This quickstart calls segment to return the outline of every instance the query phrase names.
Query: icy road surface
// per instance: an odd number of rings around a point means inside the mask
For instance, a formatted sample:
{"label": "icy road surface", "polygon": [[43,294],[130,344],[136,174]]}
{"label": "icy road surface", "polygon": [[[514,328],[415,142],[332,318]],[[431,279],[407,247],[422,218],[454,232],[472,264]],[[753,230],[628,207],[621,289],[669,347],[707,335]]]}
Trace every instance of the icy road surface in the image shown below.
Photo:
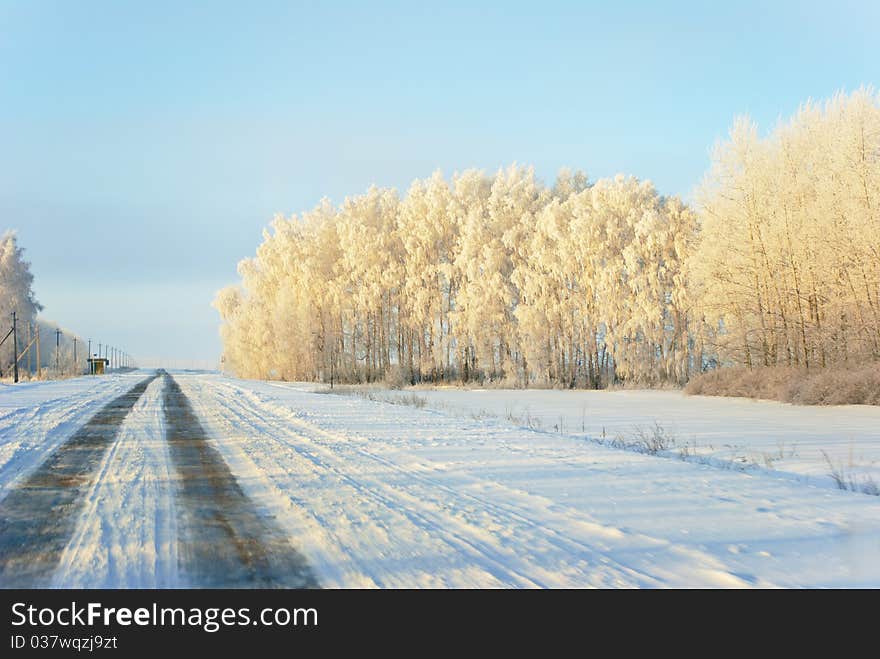
{"label": "icy road surface", "polygon": [[[172,373],[174,378],[143,373],[1,389],[0,405],[0,586],[39,585],[70,587],[279,586],[368,587],[621,587],[880,586],[880,497],[844,491],[765,470],[749,472],[614,449],[564,435],[528,430],[501,418],[477,418],[316,392],[294,385],[241,381],[214,374]],[[103,411],[123,403],[129,408],[111,433],[88,433],[90,454],[69,484],[58,476],[59,456],[66,456]],[[64,506],[61,525],[44,496],[24,498],[22,492],[48,483]],[[15,524],[24,513],[53,532],[41,536]],[[41,566],[30,576],[22,565]]]}

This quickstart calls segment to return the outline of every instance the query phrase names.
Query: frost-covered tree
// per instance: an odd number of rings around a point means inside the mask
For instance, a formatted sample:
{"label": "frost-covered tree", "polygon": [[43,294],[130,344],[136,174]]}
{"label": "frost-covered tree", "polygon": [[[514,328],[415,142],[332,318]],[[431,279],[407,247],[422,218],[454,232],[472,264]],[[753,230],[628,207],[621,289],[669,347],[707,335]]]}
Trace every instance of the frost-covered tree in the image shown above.
{"label": "frost-covered tree", "polygon": [[30,263],[23,258],[24,249],[18,246],[16,233],[8,230],[0,239],[0,306],[0,312],[4,318],[11,315],[12,311],[16,311],[19,317],[26,321],[31,320],[36,314],[42,308],[36,300],[32,289],[33,281],[33,276],[30,271]]}
{"label": "frost-covered tree", "polygon": [[696,216],[678,200],[661,198],[650,183],[623,177],[603,180],[546,205],[538,216],[526,257],[513,275],[523,297],[516,311],[524,351],[535,373],[546,373],[546,379],[559,385],[596,387],[617,379],[640,382],[684,382],[690,369],[687,327],[688,303],[684,293],[685,265],[696,230]]}
{"label": "frost-covered tree", "polygon": [[459,247],[459,224],[455,215],[451,212],[452,192],[440,172],[435,172],[430,179],[414,181],[401,205],[396,230],[401,242],[403,275],[400,289],[402,313],[401,344],[409,358],[404,359],[405,373],[409,380],[419,379],[440,380],[449,375],[453,368],[451,314],[457,293],[454,266]]}
{"label": "frost-covered tree", "polygon": [[[26,335],[27,327],[33,324],[37,314],[42,308],[35,298],[32,287],[34,278],[30,270],[30,263],[24,259],[23,250],[18,244],[15,232],[7,231],[0,239],[0,326],[2,333],[0,337],[5,336],[12,324],[12,312],[16,312],[21,334],[19,338],[23,340]],[[0,363],[5,374],[13,361],[11,340],[5,344],[0,352]],[[24,344],[20,343],[18,347],[22,348]]]}
{"label": "frost-covered tree", "polygon": [[465,170],[447,182],[439,172],[424,180],[415,180],[402,200],[395,191],[375,187],[334,207],[326,201],[300,217],[275,218],[255,256],[238,264],[242,284],[219,292],[214,304],[221,314],[226,366],[244,377],[362,381],[390,378],[402,384],[428,380],[501,381],[517,385],[602,386],[614,381],[651,382],[684,380],[692,366],[688,340],[689,299],[683,290],[686,277],[685,263],[697,232],[693,213],[678,200],[662,198],[649,183],[623,177],[590,183],[583,173],[562,172],[552,188],[544,187],[531,169],[514,165],[489,176],[478,170]]}
{"label": "frost-covered tree", "polygon": [[781,125],[764,139],[759,136],[755,125],[745,118],[735,121],[728,140],[716,147],[712,168],[699,193],[702,221],[700,246],[690,266],[700,303],[699,315],[714,329],[707,339],[723,360],[751,367],[782,364],[812,368],[864,359],[880,359],[880,118],[880,96],[865,88],[850,95],[839,94],[824,104],[806,103],[788,123]]}
{"label": "frost-covered tree", "polygon": [[461,231],[461,249],[456,260],[461,277],[458,319],[468,338],[466,349],[471,368],[493,379],[515,375],[517,353],[514,312],[519,302],[519,290],[512,275],[516,267],[528,257],[527,244],[534,227],[535,215],[550,196],[535,178],[533,170],[515,166],[497,172],[488,189],[485,184],[475,189],[481,192],[480,198],[470,200]]}

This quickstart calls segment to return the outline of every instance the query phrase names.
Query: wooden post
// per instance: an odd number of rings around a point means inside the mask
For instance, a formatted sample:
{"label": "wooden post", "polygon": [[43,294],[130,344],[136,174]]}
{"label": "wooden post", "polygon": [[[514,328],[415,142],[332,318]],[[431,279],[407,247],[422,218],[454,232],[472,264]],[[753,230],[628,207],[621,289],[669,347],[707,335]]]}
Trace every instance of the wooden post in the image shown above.
{"label": "wooden post", "polygon": [[28,369],[29,379],[33,376],[32,349],[32,323],[28,321],[27,326],[27,340],[28,344],[27,355],[27,365]]}
{"label": "wooden post", "polygon": [[13,361],[14,383],[19,383],[18,357],[19,358],[18,352],[17,333],[17,315],[15,311],[12,312],[13,326],[13,355],[14,363]]}

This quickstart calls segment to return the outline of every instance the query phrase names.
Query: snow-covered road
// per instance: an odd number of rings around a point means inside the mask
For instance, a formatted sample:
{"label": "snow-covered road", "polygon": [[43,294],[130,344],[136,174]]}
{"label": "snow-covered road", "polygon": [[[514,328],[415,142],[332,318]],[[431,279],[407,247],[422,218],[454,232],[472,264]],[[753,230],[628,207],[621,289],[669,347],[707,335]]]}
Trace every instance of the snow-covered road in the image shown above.
{"label": "snow-covered road", "polygon": [[[242,562],[267,560],[274,566],[252,585],[320,585],[326,587],[617,587],[880,586],[880,497],[831,489],[766,471],[746,472],[620,450],[573,438],[528,430],[500,418],[477,418],[310,391],[304,386],[234,380],[216,374],[178,373],[151,381],[121,424],[83,496],[69,540],[51,576],[51,586],[158,587],[225,584],[193,567],[192,537],[208,538],[191,512],[206,506],[233,527],[242,547],[257,546]],[[8,462],[19,464],[18,476],[0,481],[12,493],[74,432],[40,418],[59,415],[58,408],[24,399],[20,408],[7,401],[18,392],[0,392],[0,407],[12,407],[17,419],[0,417],[0,463],[0,476],[13,473]],[[102,382],[91,389],[70,387],[70,405],[94,409],[149,375],[142,372],[113,388]],[[22,454],[18,428],[48,428],[26,465]],[[172,429],[183,418],[174,383],[191,411],[190,432]],[[211,492],[186,493],[188,481],[211,482]],[[187,441],[188,459],[178,455],[181,436]],[[277,569],[299,577],[286,582]]]}

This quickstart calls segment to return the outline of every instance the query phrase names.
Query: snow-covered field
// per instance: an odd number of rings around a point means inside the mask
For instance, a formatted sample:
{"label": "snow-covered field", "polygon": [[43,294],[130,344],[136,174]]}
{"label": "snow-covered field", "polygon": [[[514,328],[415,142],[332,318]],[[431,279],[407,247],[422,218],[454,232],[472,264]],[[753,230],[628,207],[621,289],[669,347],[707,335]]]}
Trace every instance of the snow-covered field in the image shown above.
{"label": "snow-covered field", "polygon": [[[843,427],[855,443],[876,437],[876,411],[856,408],[790,408],[813,417],[801,422],[780,405],[711,399],[682,399],[671,393],[496,392],[420,391],[430,402],[423,408],[314,392],[309,385],[240,381],[217,374],[173,373],[216,449],[256,508],[280,527],[325,587],[619,587],[880,586],[880,497],[839,490],[822,480],[761,468],[744,470],[623,450],[582,439],[606,424],[606,436],[657,420],[675,427],[676,436],[697,435],[697,446],[735,437],[756,447],[764,424],[764,446],[786,427],[786,446],[798,439],[792,462],[810,446],[835,442]],[[164,438],[161,378],[152,382],[126,419],[90,486],[74,533],[53,577],[52,585],[83,587],[188,586],[178,569],[175,482]],[[108,379],[90,386],[71,381],[0,393],[0,405],[19,417],[0,417],[0,475],[6,475],[10,461],[25,470],[22,445],[43,456],[62,441],[76,415],[59,424],[62,394],[81,409],[97,407],[121,386]],[[543,430],[524,428],[511,404],[527,399],[531,417],[541,416]],[[44,428],[42,440],[23,439],[27,428]],[[582,415],[578,394],[590,404]],[[562,433],[551,427],[562,416]],[[130,375],[129,385],[147,374]]]}
{"label": "snow-covered field", "polygon": [[461,389],[449,388],[396,391],[370,388],[355,390],[376,400],[412,404],[473,418],[497,417],[526,428],[583,439],[587,437],[610,444],[621,443],[643,448],[646,440],[651,445],[659,427],[666,446],[660,453],[673,458],[690,458],[738,469],[771,469],[818,484],[837,487],[832,471],[844,478],[846,486],[870,490],[880,487],[880,406],[798,406],[769,401],[684,395],[680,391],[630,390],[609,391]]}

